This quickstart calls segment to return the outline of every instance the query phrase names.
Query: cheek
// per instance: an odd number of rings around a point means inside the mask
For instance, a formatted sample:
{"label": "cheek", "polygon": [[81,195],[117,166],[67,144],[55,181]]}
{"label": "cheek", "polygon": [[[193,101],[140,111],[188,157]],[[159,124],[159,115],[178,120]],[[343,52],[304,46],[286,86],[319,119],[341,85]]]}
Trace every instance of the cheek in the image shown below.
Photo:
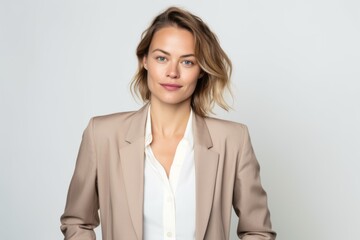
{"label": "cheek", "polygon": [[156,82],[157,76],[156,72],[152,69],[148,69],[150,70],[147,70],[147,81],[148,85],[151,85],[155,80]]}
{"label": "cheek", "polygon": [[189,84],[188,90],[190,94],[191,92],[191,96],[193,94],[196,88],[198,80],[197,79],[193,81]]}
{"label": "cheek", "polygon": [[198,81],[199,75],[199,71],[194,71],[196,72],[191,73],[191,75],[189,75],[189,79],[192,79],[189,82],[189,86],[192,86],[190,87],[195,89],[196,86]]}
{"label": "cheek", "polygon": [[155,82],[150,74],[148,74],[147,81],[147,86],[151,94],[154,90],[155,86]]}
{"label": "cheek", "polygon": [[164,70],[162,68],[153,66],[152,65],[148,65],[148,71],[147,69],[148,75],[148,80],[155,81],[159,81],[160,79],[164,74]]}

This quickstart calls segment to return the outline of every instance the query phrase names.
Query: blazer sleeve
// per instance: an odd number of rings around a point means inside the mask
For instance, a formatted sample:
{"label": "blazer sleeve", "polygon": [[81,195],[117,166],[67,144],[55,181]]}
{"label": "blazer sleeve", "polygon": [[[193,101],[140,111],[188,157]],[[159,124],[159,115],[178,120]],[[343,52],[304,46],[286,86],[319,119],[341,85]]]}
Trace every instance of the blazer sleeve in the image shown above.
{"label": "blazer sleeve", "polygon": [[260,168],[252,147],[247,127],[243,125],[243,137],[240,150],[238,153],[236,175],[233,198],[233,207],[239,219],[237,230],[238,236],[243,240],[273,240],[276,238],[276,234],[271,228],[270,215],[267,204],[267,197],[266,193],[262,187],[260,180]]}
{"label": "blazer sleeve", "polygon": [[74,172],[68,192],[65,210],[60,219],[61,223],[61,230],[64,234],[65,240],[95,240],[96,238],[93,229],[100,224],[98,212],[99,206],[97,188],[97,164],[93,132],[93,119],[91,119],[86,129],[84,130]]}

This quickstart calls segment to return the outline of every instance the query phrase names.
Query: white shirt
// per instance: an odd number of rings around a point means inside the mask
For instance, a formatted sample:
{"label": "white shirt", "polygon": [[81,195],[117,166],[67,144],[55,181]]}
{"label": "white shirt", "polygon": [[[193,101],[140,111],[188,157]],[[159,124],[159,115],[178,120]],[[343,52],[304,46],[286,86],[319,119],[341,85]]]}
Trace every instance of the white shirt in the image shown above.
{"label": "white shirt", "polygon": [[144,240],[184,240],[195,239],[195,171],[193,141],[192,120],[192,110],[191,112],[183,138],[178,144],[168,178],[165,170],[156,158],[153,153],[150,145],[152,141],[152,134],[150,110],[149,107],[145,133],[145,147],[144,182]]}

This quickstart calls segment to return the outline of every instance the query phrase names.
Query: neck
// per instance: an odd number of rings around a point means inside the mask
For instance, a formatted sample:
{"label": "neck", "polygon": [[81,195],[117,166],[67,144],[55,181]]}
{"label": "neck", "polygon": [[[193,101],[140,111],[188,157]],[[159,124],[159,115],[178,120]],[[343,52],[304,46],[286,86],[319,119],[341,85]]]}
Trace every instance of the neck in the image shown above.
{"label": "neck", "polygon": [[191,109],[190,103],[184,104],[175,105],[167,104],[159,104],[152,101],[151,104],[151,110],[150,108],[151,113],[152,129],[153,134],[162,136],[167,137],[183,135],[184,134],[189,117]]}

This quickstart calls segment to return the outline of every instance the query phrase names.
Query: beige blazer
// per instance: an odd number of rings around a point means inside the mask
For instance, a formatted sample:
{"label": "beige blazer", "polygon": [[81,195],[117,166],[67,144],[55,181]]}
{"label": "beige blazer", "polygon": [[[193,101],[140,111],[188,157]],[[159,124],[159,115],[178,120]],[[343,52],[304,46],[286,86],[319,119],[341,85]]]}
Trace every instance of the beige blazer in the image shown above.
{"label": "beige blazer", "polygon": [[[144,140],[148,105],[144,105],[139,111],[120,113],[92,118],[84,132],[73,177],[69,189],[65,211],[61,218],[61,228],[66,240],[90,240],[95,239],[94,228],[99,225],[99,208],[103,240],[143,240],[143,200],[144,178]],[[244,240],[263,240],[275,239],[275,234],[271,229],[270,216],[268,211],[266,194],[261,185],[259,174],[259,166],[253,151],[246,126],[241,124],[212,118],[203,118],[194,114],[193,122],[196,186],[196,240],[229,240],[229,234],[232,206],[239,217],[237,232],[238,236]]]}

